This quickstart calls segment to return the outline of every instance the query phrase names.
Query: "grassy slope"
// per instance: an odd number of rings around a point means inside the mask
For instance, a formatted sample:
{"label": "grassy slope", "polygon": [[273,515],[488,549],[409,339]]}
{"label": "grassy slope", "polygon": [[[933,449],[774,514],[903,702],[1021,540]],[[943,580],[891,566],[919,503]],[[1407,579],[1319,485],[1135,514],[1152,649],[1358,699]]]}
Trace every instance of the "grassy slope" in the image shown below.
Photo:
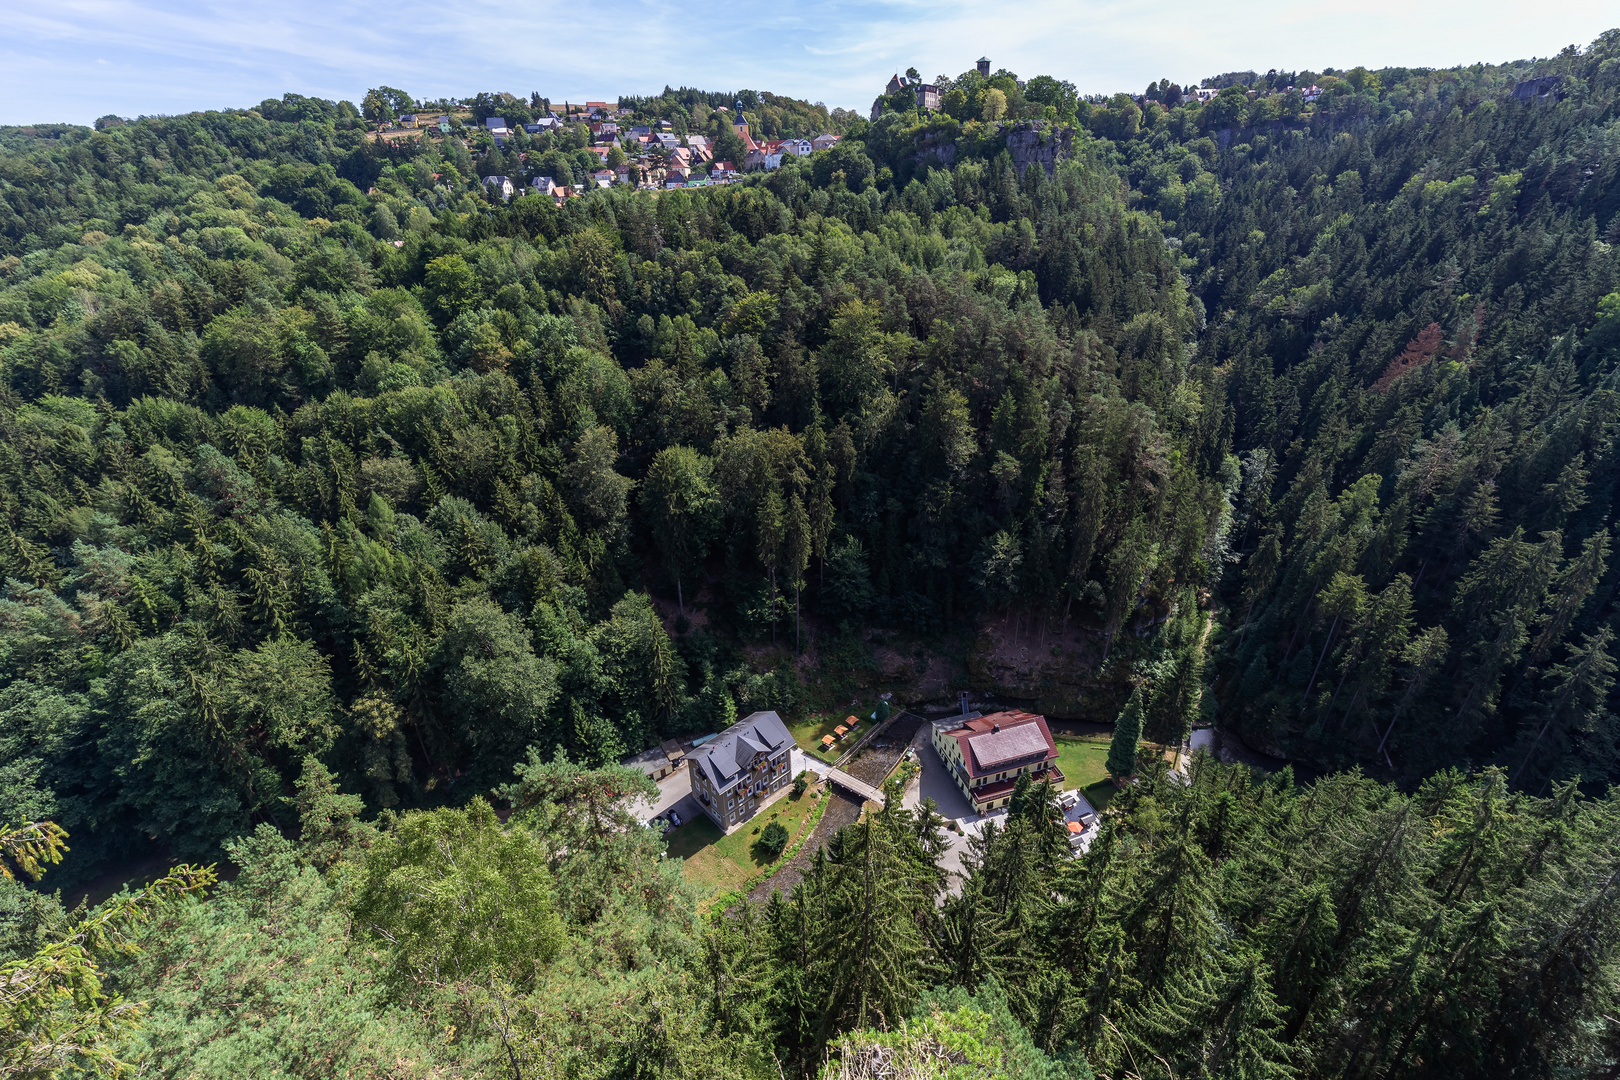
{"label": "grassy slope", "polygon": [[706,816],[701,815],[673,831],[668,838],[668,856],[684,858],[683,872],[687,879],[713,893],[737,888],[772,861],[759,855],[754,847],[761,830],[772,820],[780,821],[789,831],[789,846],[796,842],[816,802],[809,794],[796,798],[789,792],[728,837]]}

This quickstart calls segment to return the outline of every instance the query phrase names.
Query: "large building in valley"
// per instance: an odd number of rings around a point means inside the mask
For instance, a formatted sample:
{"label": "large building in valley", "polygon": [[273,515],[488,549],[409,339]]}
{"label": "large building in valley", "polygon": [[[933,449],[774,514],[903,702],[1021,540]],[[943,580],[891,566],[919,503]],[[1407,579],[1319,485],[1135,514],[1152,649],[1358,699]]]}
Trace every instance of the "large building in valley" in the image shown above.
{"label": "large building in valley", "polygon": [[982,813],[1008,804],[1020,776],[1061,785],[1065,778],[1057,764],[1057,748],[1044,716],[1018,711],[1006,711],[983,716],[954,716],[932,722],[932,743],[976,812]]}
{"label": "large building in valley", "polygon": [[775,792],[786,786],[791,777],[790,763],[794,740],[775,711],[753,712],[689,755],[692,789],[704,811],[724,830],[729,831],[758,811]]}

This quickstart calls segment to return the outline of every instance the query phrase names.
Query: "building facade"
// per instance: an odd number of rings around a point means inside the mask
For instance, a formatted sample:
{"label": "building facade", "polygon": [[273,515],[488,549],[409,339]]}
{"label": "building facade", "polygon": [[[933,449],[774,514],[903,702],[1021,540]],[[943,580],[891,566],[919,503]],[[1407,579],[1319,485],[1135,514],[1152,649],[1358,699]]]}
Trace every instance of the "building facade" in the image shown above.
{"label": "building facade", "polygon": [[1028,774],[1032,779],[1061,785],[1065,778],[1057,765],[1057,749],[1044,716],[1018,711],[1006,711],[983,716],[959,716],[933,721],[931,742],[976,812],[981,813],[1007,805],[1020,777]]}
{"label": "building facade", "polygon": [[749,819],[778,791],[790,782],[790,762],[794,741],[777,713],[770,711],[752,713],[694,751],[689,758],[693,793],[706,813],[727,833]]}

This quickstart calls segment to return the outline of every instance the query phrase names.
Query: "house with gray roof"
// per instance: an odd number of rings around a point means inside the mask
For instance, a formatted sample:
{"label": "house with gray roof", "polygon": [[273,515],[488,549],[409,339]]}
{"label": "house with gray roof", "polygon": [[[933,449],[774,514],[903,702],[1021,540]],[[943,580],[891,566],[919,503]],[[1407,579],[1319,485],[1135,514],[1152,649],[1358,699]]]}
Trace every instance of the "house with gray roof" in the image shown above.
{"label": "house with gray roof", "polygon": [[776,711],[761,711],[749,715],[697,749],[689,757],[693,791],[704,810],[723,831],[729,832],[751,817],[790,781],[790,755],[795,742]]}

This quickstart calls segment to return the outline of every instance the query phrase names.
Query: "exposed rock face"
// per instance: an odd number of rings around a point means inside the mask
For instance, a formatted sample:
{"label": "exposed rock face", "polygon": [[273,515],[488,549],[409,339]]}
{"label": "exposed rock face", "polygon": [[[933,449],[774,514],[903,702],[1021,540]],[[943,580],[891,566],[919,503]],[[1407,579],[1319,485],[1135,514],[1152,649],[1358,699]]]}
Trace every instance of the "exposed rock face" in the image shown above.
{"label": "exposed rock face", "polygon": [[1040,121],[1026,121],[1007,127],[1007,147],[1020,176],[1032,164],[1039,163],[1049,177],[1054,172],[1057,162],[1069,154],[1072,143],[1072,130],[1068,128],[1054,128]]}
{"label": "exposed rock face", "polygon": [[1129,693],[1129,685],[1097,677],[1095,669],[1100,655],[1100,643],[1077,629],[1061,637],[1033,634],[1027,637],[1008,636],[995,627],[984,627],[966,658],[971,687],[997,696],[1034,701],[1034,710],[1058,719],[1080,719],[1106,722],[1114,719]]}
{"label": "exposed rock face", "polygon": [[916,160],[919,165],[948,169],[953,165],[956,157],[957,149],[953,141],[936,141],[932,139],[925,139],[920,144],[916,154]]}
{"label": "exposed rock face", "polygon": [[1510,96],[1511,100],[1534,103],[1548,103],[1556,100],[1563,96],[1562,87],[1562,77],[1558,75],[1550,75],[1519,82]]}
{"label": "exposed rock face", "polygon": [[[1049,176],[1054,172],[1057,162],[1070,154],[1072,143],[1072,128],[1055,128],[1043,121],[1025,121],[1001,126],[1006,135],[1006,145],[1020,177],[1031,164],[1039,163]],[[957,147],[954,141],[925,137],[919,140],[915,156],[916,164],[949,169],[957,158]]]}

